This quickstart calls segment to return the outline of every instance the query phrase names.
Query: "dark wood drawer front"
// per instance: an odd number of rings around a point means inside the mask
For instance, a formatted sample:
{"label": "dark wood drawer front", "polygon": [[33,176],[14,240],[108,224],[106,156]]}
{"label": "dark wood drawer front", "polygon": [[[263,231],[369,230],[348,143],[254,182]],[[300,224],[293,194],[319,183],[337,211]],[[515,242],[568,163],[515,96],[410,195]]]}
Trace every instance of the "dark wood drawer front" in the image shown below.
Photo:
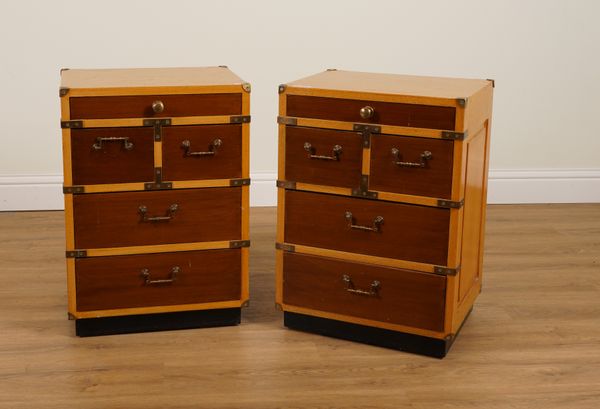
{"label": "dark wood drawer front", "polygon": [[79,259],[75,260],[77,305],[79,311],[159,306],[239,300],[241,293],[241,255],[239,249],[226,250],[193,251],[172,253],[101,257]]}
{"label": "dark wood drawer front", "polygon": [[405,194],[450,199],[452,186],[453,141],[445,140],[388,135],[374,135],[371,139],[371,166],[369,184],[369,190],[382,191]]}
{"label": "dark wood drawer front", "polygon": [[436,331],[444,331],[444,322],[446,277],[400,269],[379,267],[366,264],[352,263],[333,259],[299,254],[284,253],[283,300],[285,304],[390,323],[411,326]]}
{"label": "dark wood drawer front", "polygon": [[360,133],[312,128],[288,127],[286,128],[285,161],[285,175],[287,180],[314,184],[353,188],[358,187],[360,183],[362,160],[362,138]]}
{"label": "dark wood drawer front", "polygon": [[192,126],[176,126],[163,128],[163,180],[173,181],[178,180],[224,179],[242,178],[242,130],[241,125],[196,125]]}
{"label": "dark wood drawer front", "polygon": [[71,147],[72,177],[74,185],[145,182],[154,180],[154,162],[153,155],[154,149],[153,130],[149,128],[92,128],[88,129],[71,129]]}
{"label": "dark wood drawer front", "polygon": [[[454,130],[455,124],[455,108],[451,107],[434,106],[384,102],[344,99],[290,95],[287,98],[287,116],[323,119],[353,122],[385,124],[390,125],[424,128]],[[370,118],[361,117],[360,112],[363,107],[371,107],[374,111]]]}
{"label": "dark wood drawer front", "polygon": [[[341,196],[288,190],[285,197],[285,241],[289,243],[397,259],[440,265],[446,265],[447,261],[450,211],[448,209],[371,200]],[[379,216],[383,219],[378,223]]]}
{"label": "dark wood drawer front", "polygon": [[[241,188],[204,188],[193,189],[75,195],[73,199],[75,234],[75,247],[80,249],[164,244],[208,241],[239,240],[241,236]],[[144,218],[142,207],[146,209]]]}
{"label": "dark wood drawer front", "polygon": [[[241,115],[242,95],[235,93],[230,94],[170,95],[109,96],[93,97],[74,97],[69,99],[71,119],[96,119],[129,118],[173,117],[188,116],[227,115]],[[164,107],[162,111],[156,113],[152,106],[155,101],[160,101]]]}

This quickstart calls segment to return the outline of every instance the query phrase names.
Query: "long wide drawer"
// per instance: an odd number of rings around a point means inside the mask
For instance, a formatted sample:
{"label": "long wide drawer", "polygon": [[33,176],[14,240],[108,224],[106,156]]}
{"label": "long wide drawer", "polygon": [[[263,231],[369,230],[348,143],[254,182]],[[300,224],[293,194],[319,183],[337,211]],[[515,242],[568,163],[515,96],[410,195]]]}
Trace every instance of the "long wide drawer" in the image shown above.
{"label": "long wide drawer", "polygon": [[405,204],[301,191],[285,190],[285,242],[289,243],[418,262],[440,265],[447,265],[450,209]]}
{"label": "long wide drawer", "polygon": [[453,130],[455,126],[455,107],[450,107],[400,103],[320,97],[293,95],[287,95],[286,116],[365,123],[371,123],[410,127]]}
{"label": "long wide drawer", "polygon": [[119,127],[115,128],[105,128],[71,129],[71,156],[73,184],[77,185],[145,182],[154,180],[154,136],[152,128],[144,127]]}
{"label": "long wide drawer", "polygon": [[154,254],[85,258],[75,259],[77,311],[83,311],[203,303],[223,301],[239,300],[241,295],[241,255],[239,249],[227,249]]}
{"label": "long wide drawer", "polygon": [[173,190],[73,195],[75,247],[80,249],[165,244],[208,241],[237,240],[241,239],[241,212],[242,188],[226,188],[182,189]]}
{"label": "long wide drawer", "polygon": [[354,132],[287,126],[286,130],[285,153],[285,176],[287,180],[305,183],[353,188],[357,187],[360,183],[362,159],[362,138],[360,133]]}
{"label": "long wide drawer", "polygon": [[225,179],[242,177],[242,125],[194,125],[192,126],[180,126],[164,127],[162,131],[163,142],[162,151],[163,159],[162,164],[163,180],[173,181],[180,180]]}
{"label": "long wide drawer", "polygon": [[241,115],[242,97],[241,93],[225,93],[223,94],[192,94],[170,95],[141,95],[119,96],[77,97],[70,98],[70,119],[105,119],[128,118],[176,117],[187,116],[228,115]]}
{"label": "long wide drawer", "polygon": [[443,331],[444,323],[446,277],[407,270],[380,267],[366,264],[354,263],[327,258],[285,252],[284,256],[283,271],[283,300],[284,304],[378,321],[421,328],[436,331]]}

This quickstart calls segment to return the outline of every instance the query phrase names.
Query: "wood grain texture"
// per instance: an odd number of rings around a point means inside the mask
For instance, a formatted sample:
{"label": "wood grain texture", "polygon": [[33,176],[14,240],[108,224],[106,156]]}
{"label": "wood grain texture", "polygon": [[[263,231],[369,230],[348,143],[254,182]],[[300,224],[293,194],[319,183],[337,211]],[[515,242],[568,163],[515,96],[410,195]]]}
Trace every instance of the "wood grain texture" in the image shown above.
{"label": "wood grain texture", "polygon": [[[152,128],[115,128],[71,129],[71,144],[72,180],[74,185],[128,183],[154,181],[154,134]],[[99,141],[98,138],[127,138],[126,141],[119,140]],[[125,143],[132,144],[130,149],[126,148]],[[95,144],[100,149],[94,149]]]}
{"label": "wood grain texture", "polygon": [[[390,323],[422,328],[441,332],[444,328],[445,277],[436,275],[381,267],[360,263],[353,263],[328,258],[311,256],[293,253],[284,253],[283,274],[283,302],[286,304]],[[371,284],[375,281],[380,283],[374,295],[357,294],[347,291],[349,285],[353,289],[363,291],[372,291]],[[342,278],[346,274],[351,280],[351,284],[345,283]]]}
{"label": "wood grain texture", "polygon": [[[198,126],[185,126],[163,127],[162,132],[162,152],[163,180],[169,181],[186,180],[220,179],[242,178],[242,132],[241,125],[200,125]],[[189,152],[205,152],[214,151],[215,155],[196,155],[186,156],[186,151],[182,144],[185,140],[190,142]],[[213,146],[216,139],[221,140],[221,146]]]}
{"label": "wood grain texture", "polygon": [[[287,190],[285,201],[285,242],[323,248],[432,264],[445,265],[447,259],[450,211],[446,209],[412,205],[314,193]],[[374,219],[379,216],[385,218],[378,232],[349,228],[349,221],[344,217],[347,210],[353,214],[353,224],[372,228]]]}
{"label": "wood grain texture", "polygon": [[[369,190],[380,191],[411,195],[450,199],[452,186],[453,141],[389,135],[374,135],[371,144]],[[411,167],[401,166],[395,163],[399,161],[414,163],[421,163],[421,155],[427,151],[432,153],[431,159],[425,161],[425,167]],[[398,150],[398,156],[392,153],[393,148]]]}
{"label": "wood grain texture", "polygon": [[[316,97],[293,95],[287,95],[287,116],[353,122],[383,124],[401,126],[423,128],[454,130],[455,108],[449,107],[421,105],[362,100]],[[372,118],[366,119],[362,118],[359,113],[361,108],[369,105],[375,110]]]}
{"label": "wood grain texture", "polygon": [[[362,137],[360,133],[321,129],[296,127],[288,126],[285,133],[286,137],[285,146],[285,173],[287,180],[312,184],[354,188],[360,185],[362,157]],[[331,160],[311,158],[311,154],[337,158],[337,160]],[[336,156],[333,151],[335,145],[341,146],[341,152]],[[309,153],[304,147],[305,143],[309,143],[313,147]]]}
{"label": "wood grain texture", "polygon": [[[77,304],[78,311],[186,304],[236,300],[240,299],[241,291],[241,249],[228,249],[141,255],[135,255],[76,259],[75,265]],[[179,270],[173,283],[145,285],[146,278],[141,274],[142,269],[147,269],[150,275],[149,280],[171,279],[171,272],[176,266]]]}
{"label": "wood grain texture", "polygon": [[0,213],[0,270],[3,282],[0,291],[0,408],[15,409],[47,408],[129,409],[240,409],[321,408],[354,409],[376,408],[397,409],[483,408],[488,409],[595,409],[600,399],[600,277],[597,272],[600,261],[600,205],[549,205],[489,206],[484,263],[484,287],[472,313],[444,361],[285,329],[282,324],[282,313],[274,309],[275,209],[252,208],[250,253],[252,302],[242,313],[242,325],[233,327],[150,333],[80,339],[75,337],[73,322],[66,319],[67,302],[64,267],[64,226],[62,212]]}
{"label": "wood grain texture", "polygon": [[[71,119],[99,119],[132,118],[140,117],[145,118],[162,117],[228,115],[240,115],[242,108],[242,99],[241,94],[200,94],[178,95],[135,95],[88,97],[76,97],[70,98],[70,113]],[[164,102],[164,111],[156,114],[152,108],[152,103],[158,100]]]}
{"label": "wood grain texture", "polygon": [[[73,199],[75,234],[75,247],[82,249],[88,248],[117,247],[227,240],[239,240],[241,236],[241,188],[205,188],[139,192],[108,193],[100,195],[76,195]],[[169,207],[174,204],[179,206],[170,220],[156,221],[142,221],[142,216],[139,210],[139,206],[146,206],[148,217],[167,216]]]}

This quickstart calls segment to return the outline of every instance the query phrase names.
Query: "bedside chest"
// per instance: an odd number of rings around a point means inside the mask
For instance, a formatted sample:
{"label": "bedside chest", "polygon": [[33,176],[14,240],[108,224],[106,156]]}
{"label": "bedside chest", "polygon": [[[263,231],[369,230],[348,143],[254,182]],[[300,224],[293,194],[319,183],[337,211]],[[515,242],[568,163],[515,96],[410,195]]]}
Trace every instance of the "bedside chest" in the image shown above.
{"label": "bedside chest", "polygon": [[76,320],[76,334],[82,336],[236,324],[240,323],[240,309],[248,301],[249,131],[249,98],[250,86],[225,67],[200,68],[87,70],[62,70],[60,92],[63,151],[67,272],[69,317]]}
{"label": "bedside chest", "polygon": [[278,219],[276,265],[276,303],[284,312],[284,322],[287,327],[438,357],[444,357],[470,311],[481,289],[483,246],[493,81],[421,77],[329,70],[279,87],[279,118]]}

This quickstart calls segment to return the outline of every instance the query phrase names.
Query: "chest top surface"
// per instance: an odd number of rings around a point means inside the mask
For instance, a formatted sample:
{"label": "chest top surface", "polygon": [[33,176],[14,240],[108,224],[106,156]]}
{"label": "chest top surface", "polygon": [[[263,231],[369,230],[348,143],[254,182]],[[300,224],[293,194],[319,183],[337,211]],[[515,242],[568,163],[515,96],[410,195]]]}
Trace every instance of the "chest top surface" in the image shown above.
{"label": "chest top surface", "polygon": [[317,89],[382,94],[393,94],[420,97],[455,98],[467,98],[490,84],[489,80],[475,79],[451,78],[401,75],[391,74],[371,73],[337,70],[329,70],[287,84],[288,87],[295,88]]}
{"label": "chest top surface", "polygon": [[134,88],[173,87],[192,87],[234,85],[244,84],[243,80],[226,67],[186,67],[184,68],[143,68],[121,69],[73,69],[63,70],[61,74],[61,87],[72,89]]}

